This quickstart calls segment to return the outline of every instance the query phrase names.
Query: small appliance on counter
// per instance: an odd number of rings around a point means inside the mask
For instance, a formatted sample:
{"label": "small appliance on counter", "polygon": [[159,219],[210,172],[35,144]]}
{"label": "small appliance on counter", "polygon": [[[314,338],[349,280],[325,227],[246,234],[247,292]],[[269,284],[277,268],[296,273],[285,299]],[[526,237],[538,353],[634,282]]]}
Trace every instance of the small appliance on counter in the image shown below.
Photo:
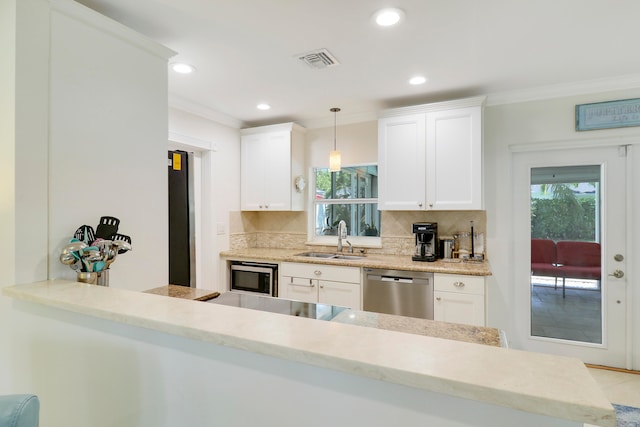
{"label": "small appliance on counter", "polygon": [[413,257],[412,255],[412,260],[417,261],[421,261],[432,262],[437,260],[438,252],[437,223],[429,223],[426,222],[422,223],[414,223],[412,226],[412,231],[415,235],[415,249]]}
{"label": "small appliance on counter", "polygon": [[439,240],[439,254],[438,252],[440,258],[449,259],[453,258],[454,254],[454,237],[446,237]]}
{"label": "small appliance on counter", "polygon": [[464,261],[473,261],[482,262],[484,259],[484,233],[475,232],[474,229],[473,220],[470,223],[470,232],[460,232],[454,235],[454,254],[455,254]]}

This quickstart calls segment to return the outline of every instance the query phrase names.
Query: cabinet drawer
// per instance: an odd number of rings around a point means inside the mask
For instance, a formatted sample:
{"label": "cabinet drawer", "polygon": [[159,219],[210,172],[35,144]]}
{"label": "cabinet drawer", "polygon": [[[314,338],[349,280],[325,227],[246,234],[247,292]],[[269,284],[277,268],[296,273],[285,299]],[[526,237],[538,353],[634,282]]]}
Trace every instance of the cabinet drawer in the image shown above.
{"label": "cabinet drawer", "polygon": [[434,290],[436,291],[453,292],[484,295],[485,291],[485,281],[484,277],[480,276],[457,275],[445,274],[440,274],[436,273],[434,276]]}
{"label": "cabinet drawer", "polygon": [[280,274],[284,276],[289,276],[303,278],[354,283],[360,284],[361,280],[361,269],[357,267],[332,266],[328,265],[304,263],[291,263],[285,262],[280,265]]}

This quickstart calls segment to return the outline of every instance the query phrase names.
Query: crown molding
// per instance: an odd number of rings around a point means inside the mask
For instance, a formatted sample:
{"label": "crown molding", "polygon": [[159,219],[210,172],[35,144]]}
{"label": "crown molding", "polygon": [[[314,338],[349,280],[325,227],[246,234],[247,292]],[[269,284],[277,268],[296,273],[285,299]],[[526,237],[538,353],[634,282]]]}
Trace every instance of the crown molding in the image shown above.
{"label": "crown molding", "polygon": [[[625,90],[640,88],[640,73],[612,78],[606,78],[561,84],[544,86],[508,91],[491,93],[487,95],[450,101],[388,109],[379,111],[348,113],[339,113],[339,126],[370,121],[376,121],[381,117],[414,113],[475,105],[495,106],[559,98]],[[170,93],[169,98],[169,106],[216,122],[240,130],[245,125],[242,121]],[[334,126],[333,116],[326,117],[297,121],[297,123],[307,129],[314,129]]]}
{"label": "crown molding", "polygon": [[380,111],[378,117],[382,118],[409,115],[410,114],[416,114],[462,108],[482,106],[486,101],[486,96],[476,96],[478,97],[473,97],[447,101],[416,105],[411,106],[388,109]]}
{"label": "crown molding", "polygon": [[305,133],[307,129],[293,122],[292,122],[278,124],[255,127],[245,128],[240,130],[240,134],[243,136],[268,132],[278,132],[282,131],[287,132],[296,131]]}
{"label": "crown molding", "polygon": [[219,112],[197,103],[188,100],[172,93],[169,93],[169,107],[202,117],[215,122],[235,129],[239,129],[243,127],[243,123],[242,121],[225,114]]}
{"label": "crown molding", "polygon": [[488,95],[486,105],[493,106],[534,101],[591,94],[596,93],[640,88],[640,74],[635,74],[609,78],[605,78],[561,84],[544,86],[511,91],[493,93]]}
{"label": "crown molding", "polygon": [[103,15],[90,8],[71,0],[49,0],[51,10],[84,23],[136,46],[160,58],[167,60],[178,53],[110,18]]}

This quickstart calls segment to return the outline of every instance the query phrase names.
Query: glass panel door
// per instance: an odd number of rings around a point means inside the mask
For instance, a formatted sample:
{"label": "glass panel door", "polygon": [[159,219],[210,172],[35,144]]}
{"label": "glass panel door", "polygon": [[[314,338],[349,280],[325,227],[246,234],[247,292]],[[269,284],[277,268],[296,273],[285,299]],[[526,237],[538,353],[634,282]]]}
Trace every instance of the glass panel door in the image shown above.
{"label": "glass panel door", "polygon": [[514,341],[519,348],[580,358],[587,363],[626,368],[627,287],[626,262],[629,246],[627,239],[628,218],[627,201],[630,196],[627,183],[628,160],[625,147],[603,147],[524,152],[514,153],[513,162],[514,244]]}
{"label": "glass panel door", "polygon": [[585,165],[579,166],[541,167],[531,169],[530,191],[531,195],[531,335],[535,336],[601,344],[603,335],[601,277],[600,210],[600,165]]}

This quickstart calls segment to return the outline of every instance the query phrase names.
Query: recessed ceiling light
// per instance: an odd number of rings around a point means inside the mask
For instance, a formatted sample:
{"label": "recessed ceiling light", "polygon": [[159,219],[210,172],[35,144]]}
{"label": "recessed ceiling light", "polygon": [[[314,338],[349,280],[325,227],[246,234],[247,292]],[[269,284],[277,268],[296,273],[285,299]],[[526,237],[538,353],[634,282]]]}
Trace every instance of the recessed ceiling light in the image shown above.
{"label": "recessed ceiling light", "polygon": [[426,77],[422,76],[413,76],[409,81],[410,84],[413,85],[419,85],[423,84],[427,81]]}
{"label": "recessed ceiling light", "polygon": [[271,109],[271,106],[268,104],[264,103],[260,103],[255,107],[261,110],[267,110]]}
{"label": "recessed ceiling light", "polygon": [[376,23],[380,26],[386,27],[391,26],[397,24],[401,20],[405,13],[401,10],[396,8],[386,8],[378,11],[374,14],[374,18]]}
{"label": "recessed ceiling light", "polygon": [[183,74],[189,74],[195,71],[195,67],[191,65],[184,63],[172,63],[171,66],[172,70],[178,73]]}

